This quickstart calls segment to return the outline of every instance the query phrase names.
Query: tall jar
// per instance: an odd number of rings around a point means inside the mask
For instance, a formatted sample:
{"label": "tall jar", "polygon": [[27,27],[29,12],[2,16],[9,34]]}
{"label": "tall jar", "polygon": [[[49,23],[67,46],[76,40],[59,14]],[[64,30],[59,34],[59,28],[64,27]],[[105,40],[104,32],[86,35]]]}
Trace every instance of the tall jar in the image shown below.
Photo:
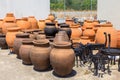
{"label": "tall jar", "polygon": [[69,75],[72,71],[72,69],[74,65],[75,59],[75,55],[73,49],[71,48],[71,44],[72,43],[63,41],[60,43],[56,43],[52,44],[54,45],[54,47],[51,52],[50,55],[50,62],[56,74],[60,76],[65,76]]}
{"label": "tall jar", "polygon": [[8,49],[8,46],[5,39],[6,37],[6,35],[4,34],[0,34],[0,48],[3,49]]}
{"label": "tall jar", "polygon": [[29,34],[27,33],[18,33],[17,35],[16,33],[16,38],[15,38],[13,46],[14,50],[14,53],[17,54],[17,58],[20,59],[21,59],[20,54],[19,56],[19,51],[21,44],[22,46],[22,41],[28,39],[29,38]]}
{"label": "tall jar", "polygon": [[8,28],[8,31],[6,35],[6,41],[8,45],[9,48],[13,50],[13,46],[15,38],[16,38],[16,34],[18,33],[22,33],[19,31],[21,30],[20,27],[15,27],[13,28]]}
{"label": "tall jar", "polygon": [[50,66],[50,61],[49,57],[50,55],[51,47],[49,43],[49,40],[45,39],[41,39],[33,41],[34,45],[35,46],[31,49],[30,53],[31,51],[30,56],[31,60],[34,66],[34,69],[39,71],[42,70],[47,70]]}
{"label": "tall jar", "polygon": [[[112,24],[107,24],[109,23],[105,24],[101,24],[100,27],[100,29],[99,27],[96,34],[95,41],[96,43],[100,43],[104,44],[105,43],[105,39],[104,32],[108,33],[106,34],[111,34],[111,45],[110,43],[111,47],[117,47],[117,30],[116,32],[115,27],[114,29]],[[107,42],[107,47],[108,45],[108,40]]]}
{"label": "tall jar", "polygon": [[44,30],[45,26],[45,20],[40,20],[39,19],[38,24],[40,30]]}
{"label": "tall jar", "polygon": [[17,24],[13,21],[5,21],[2,25],[2,30],[3,34],[6,34],[7,32],[7,28],[17,27]]}
{"label": "tall jar", "polygon": [[38,24],[36,18],[33,16],[29,16],[28,18],[28,22],[32,23],[31,24],[31,29],[38,29]]}
{"label": "tall jar", "polygon": [[47,37],[48,36],[53,36],[54,37],[57,32],[57,28],[55,27],[55,23],[46,23],[46,28],[45,26],[44,31]]}
{"label": "tall jar", "polygon": [[65,31],[67,34],[70,40],[71,37],[71,33],[72,33],[70,26],[67,24],[61,24],[59,30],[60,31]]}
{"label": "tall jar", "polygon": [[22,30],[31,29],[31,24],[32,23],[28,22],[28,18],[27,17],[23,17],[22,19],[17,21],[18,28],[19,26]]}
{"label": "tall jar", "polygon": [[22,41],[22,45],[21,45],[19,50],[19,54],[22,60],[22,63],[26,65],[31,65],[32,63],[30,57],[30,50],[31,50],[33,46],[33,41],[32,43],[33,39],[26,39]]}

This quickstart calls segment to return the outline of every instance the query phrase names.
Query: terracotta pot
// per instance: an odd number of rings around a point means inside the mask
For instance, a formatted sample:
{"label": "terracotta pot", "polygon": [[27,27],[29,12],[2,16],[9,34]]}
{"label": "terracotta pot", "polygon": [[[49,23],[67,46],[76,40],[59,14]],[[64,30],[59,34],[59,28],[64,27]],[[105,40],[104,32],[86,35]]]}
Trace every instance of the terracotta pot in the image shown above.
{"label": "terracotta pot", "polygon": [[28,18],[27,17],[23,17],[22,19],[17,21],[18,28],[19,26],[22,30],[31,29],[31,24],[32,23],[28,22]]}
{"label": "terracotta pot", "polygon": [[18,33],[22,33],[18,31],[22,30],[19,28],[21,27],[15,27],[13,28],[8,28],[7,27],[8,31],[6,35],[6,41],[10,49],[13,49],[14,40],[15,40],[17,32]]}
{"label": "terracotta pot", "polygon": [[45,26],[44,31],[47,37],[48,36],[53,36],[54,37],[57,32],[57,28],[55,27],[55,23],[46,23],[46,28]]}
{"label": "terracotta pot", "polygon": [[6,37],[6,35],[4,34],[0,34],[0,45],[1,49],[8,49],[8,46],[5,39]]}
{"label": "terracotta pot", "polygon": [[2,31],[5,35],[7,32],[7,28],[17,27],[17,24],[12,21],[5,21],[2,26]]}
{"label": "terracotta pot", "polygon": [[32,23],[31,24],[31,29],[38,29],[38,24],[36,18],[33,16],[29,16],[28,18],[28,22]]}
{"label": "terracotta pot", "polygon": [[[113,28],[112,24],[101,24],[101,25],[100,29],[99,27],[96,34],[95,41],[96,43],[100,43],[104,44],[105,42],[105,38],[104,33],[105,31],[108,35],[108,33],[111,34],[111,45],[110,43],[111,47],[116,47],[117,45],[117,31]],[[107,42],[108,42],[108,41],[107,40]],[[107,43],[107,45],[108,45],[108,44]]]}
{"label": "terracotta pot", "polygon": [[2,28],[3,20],[4,19],[0,19],[0,28]]}
{"label": "terracotta pot", "polygon": [[63,41],[60,42],[62,43],[56,43],[52,44],[54,45],[54,47],[51,52],[50,55],[50,62],[56,74],[60,76],[66,76],[72,72],[72,67],[73,69],[75,59],[75,55],[73,49],[71,47],[71,43]]}
{"label": "terracotta pot", "polygon": [[29,38],[29,34],[27,33],[18,33],[17,35],[16,33],[16,38],[15,38],[13,47],[14,49],[14,53],[17,54],[17,58],[20,59],[21,59],[20,54],[19,56],[19,51],[21,44],[22,46],[22,41]]}
{"label": "terracotta pot", "polygon": [[84,28],[93,28],[94,27],[93,23],[94,22],[90,20],[86,20],[83,25]]}
{"label": "terracotta pot", "polygon": [[41,40],[37,40],[33,41],[34,45],[34,46],[31,50],[30,57],[32,62],[34,66],[34,69],[37,70],[45,70],[49,68],[50,66],[50,62],[49,58],[51,49],[49,42],[49,40],[45,39],[39,39]]}
{"label": "terracotta pot", "polygon": [[22,45],[21,45],[19,50],[19,54],[22,60],[23,64],[27,65],[31,65],[32,63],[30,57],[30,50],[31,50],[33,46],[33,42],[32,41],[34,40],[30,39],[27,39],[22,41]]}
{"label": "terracotta pot", "polygon": [[120,48],[120,30],[117,30],[117,48]]}
{"label": "terracotta pot", "polygon": [[56,20],[55,19],[55,17],[51,14],[49,14],[47,19],[48,19],[52,21]]}
{"label": "terracotta pot", "polygon": [[11,21],[16,22],[16,21],[15,17],[13,13],[7,13],[4,19],[4,22],[9,21]]}
{"label": "terracotta pot", "polygon": [[73,21],[72,19],[66,19],[66,24],[70,25],[70,26],[75,23]]}
{"label": "terracotta pot", "polygon": [[82,33],[82,31],[80,27],[78,26],[80,25],[75,24],[71,26],[72,34],[71,35],[71,39],[77,39],[81,37]]}
{"label": "terracotta pot", "polygon": [[94,29],[88,28],[86,28],[83,32],[83,36],[87,36],[90,37],[95,36],[95,32]]}
{"label": "terracotta pot", "polygon": [[70,26],[67,24],[61,24],[59,30],[60,31],[66,31],[67,34],[69,38],[71,38],[71,34],[72,32]]}
{"label": "terracotta pot", "polygon": [[45,20],[40,20],[39,19],[38,24],[40,30],[44,30],[45,26]]}

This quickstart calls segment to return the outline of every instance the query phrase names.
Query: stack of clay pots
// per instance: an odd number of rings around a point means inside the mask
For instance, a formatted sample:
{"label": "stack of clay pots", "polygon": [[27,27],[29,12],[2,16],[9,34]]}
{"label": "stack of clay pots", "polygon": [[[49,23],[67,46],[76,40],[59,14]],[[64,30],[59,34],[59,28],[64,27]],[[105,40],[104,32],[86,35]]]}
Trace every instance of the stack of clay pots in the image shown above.
{"label": "stack of clay pots", "polygon": [[66,33],[60,34],[62,33],[58,33],[57,35],[56,33],[56,36],[54,40],[53,45],[54,46],[50,54],[50,62],[53,68],[53,69],[58,76],[66,76],[72,72],[72,69],[74,65],[75,55],[73,49],[71,47],[71,43],[68,39],[67,41],[68,38],[65,38],[64,34]]}

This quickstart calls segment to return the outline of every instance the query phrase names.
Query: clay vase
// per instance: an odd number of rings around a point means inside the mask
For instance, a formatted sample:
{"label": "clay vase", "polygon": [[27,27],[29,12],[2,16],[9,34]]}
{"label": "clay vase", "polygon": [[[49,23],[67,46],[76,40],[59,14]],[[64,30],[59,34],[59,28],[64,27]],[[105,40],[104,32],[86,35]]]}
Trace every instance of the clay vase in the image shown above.
{"label": "clay vase", "polygon": [[15,38],[13,47],[14,49],[14,53],[17,54],[17,58],[20,59],[21,59],[20,54],[19,56],[19,51],[21,44],[22,46],[22,41],[28,39],[29,38],[29,34],[27,33],[18,33],[17,35],[16,33],[16,38]]}
{"label": "clay vase", "polygon": [[120,48],[120,30],[117,30],[117,48]]}
{"label": "clay vase", "polygon": [[30,50],[31,50],[33,46],[33,42],[32,41],[34,40],[30,39],[27,39],[22,41],[22,45],[21,45],[19,50],[19,54],[22,60],[22,63],[26,65],[31,65],[32,63],[30,57]]}
{"label": "clay vase", "polygon": [[80,25],[76,24],[73,24],[71,27],[72,32],[71,37],[71,39],[79,39],[80,38],[82,34],[82,29],[81,31]]}
{"label": "clay vase", "polygon": [[33,41],[34,45],[35,46],[31,49],[30,53],[30,57],[32,62],[34,66],[34,69],[39,71],[43,70],[47,70],[50,66],[50,59],[49,59],[51,48],[49,42],[49,40],[45,39],[38,39],[40,40],[35,40]]}
{"label": "clay vase", "polygon": [[39,19],[38,24],[40,30],[44,30],[45,26],[45,20],[40,20]]}
{"label": "clay vase", "polygon": [[8,28],[7,27],[8,31],[6,35],[6,41],[8,45],[8,47],[12,50],[13,50],[13,46],[15,38],[16,38],[16,34],[18,33],[22,33],[19,31],[21,30],[20,27],[14,27],[12,28]]}
{"label": "clay vase", "polygon": [[75,55],[73,49],[71,47],[71,43],[69,42],[61,41],[61,44],[60,42],[58,43],[53,43],[54,47],[51,52],[50,55],[50,62],[52,66],[55,73],[59,76],[65,76],[69,75],[72,71],[72,69],[74,65],[75,59]]}
{"label": "clay vase", "polygon": [[8,45],[7,45],[6,41],[5,37],[6,39],[6,35],[4,34],[0,34],[0,48],[3,49],[8,49]]}
{"label": "clay vase", "polygon": [[55,19],[54,15],[50,14],[49,14],[47,19],[51,20],[53,22]]}
{"label": "clay vase", "polygon": [[31,24],[31,29],[38,29],[38,24],[36,18],[33,16],[29,16],[28,18],[28,22],[32,23]]}
{"label": "clay vase", "polygon": [[18,28],[19,26],[21,29],[22,30],[31,29],[31,24],[32,23],[28,22],[28,18],[27,17],[23,17],[22,19],[17,21]]}
{"label": "clay vase", "polygon": [[13,22],[15,21],[5,21],[2,25],[2,30],[3,34],[6,34],[7,32],[7,28],[17,27],[17,24]]}
{"label": "clay vase", "polygon": [[67,24],[61,24],[59,30],[60,31],[66,31],[67,34],[70,40],[71,37],[71,33],[72,33],[70,26]]}
{"label": "clay vase", "polygon": [[[101,43],[104,44],[105,43],[105,36],[104,36],[104,32],[106,32],[107,34],[111,34],[111,44],[110,45],[111,45],[111,47],[117,47],[117,31],[114,29],[112,24],[101,24],[101,27],[100,28],[99,27],[96,34],[95,41],[96,43]],[[108,46],[108,43],[107,44],[106,46]],[[108,42],[108,41],[107,41]]]}
{"label": "clay vase", "polygon": [[4,22],[9,21],[11,21],[16,22],[16,21],[15,17],[13,13],[7,13],[4,19]]}
{"label": "clay vase", "polygon": [[44,31],[47,37],[48,36],[53,36],[54,37],[57,32],[57,28],[55,27],[55,23],[46,23],[46,25],[44,29]]}

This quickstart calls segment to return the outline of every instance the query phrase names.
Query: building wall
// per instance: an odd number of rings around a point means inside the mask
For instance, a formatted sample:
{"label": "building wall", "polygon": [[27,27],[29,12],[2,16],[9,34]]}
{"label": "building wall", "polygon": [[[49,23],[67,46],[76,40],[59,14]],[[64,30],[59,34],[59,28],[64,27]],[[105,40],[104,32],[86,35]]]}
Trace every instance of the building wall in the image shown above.
{"label": "building wall", "polygon": [[13,12],[15,14],[16,18],[19,18],[33,15],[34,16],[38,19],[45,19],[48,15],[50,12],[50,0],[1,0],[0,3],[0,18],[3,18],[4,17],[6,13],[11,12]]}
{"label": "building wall", "polygon": [[98,19],[108,20],[108,21],[112,22],[114,26],[116,29],[120,29],[120,0],[98,0],[98,6],[97,13]]}

